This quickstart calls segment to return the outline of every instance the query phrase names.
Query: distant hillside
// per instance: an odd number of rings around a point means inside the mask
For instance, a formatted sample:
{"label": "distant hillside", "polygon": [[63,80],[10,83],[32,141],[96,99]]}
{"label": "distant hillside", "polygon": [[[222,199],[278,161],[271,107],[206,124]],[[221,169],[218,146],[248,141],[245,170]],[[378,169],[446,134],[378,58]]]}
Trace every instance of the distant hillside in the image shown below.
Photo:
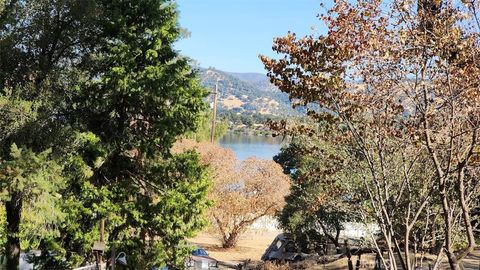
{"label": "distant hillside", "polygon": [[269,78],[264,74],[258,73],[228,73],[231,75],[243,81],[247,82],[257,88],[264,91],[273,91],[271,92],[279,91],[278,88],[271,83]]}
{"label": "distant hillside", "polygon": [[[200,69],[200,77],[202,85],[207,88],[213,90],[217,79],[219,80],[219,94],[218,99],[219,103],[219,111],[231,111],[241,113],[247,113],[280,116],[296,116],[299,114],[296,110],[292,109],[287,94],[281,92],[269,82],[269,80],[265,75],[257,73],[230,73],[210,68],[208,69]],[[211,95],[208,101],[212,101]]]}

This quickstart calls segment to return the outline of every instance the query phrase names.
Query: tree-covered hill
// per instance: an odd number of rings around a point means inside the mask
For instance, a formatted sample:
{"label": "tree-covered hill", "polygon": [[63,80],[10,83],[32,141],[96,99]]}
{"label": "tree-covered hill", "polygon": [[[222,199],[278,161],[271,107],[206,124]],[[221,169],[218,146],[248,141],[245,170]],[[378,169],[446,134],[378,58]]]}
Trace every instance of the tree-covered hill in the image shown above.
{"label": "tree-covered hill", "polygon": [[260,73],[228,73],[231,75],[235,77],[240,80],[244,81],[263,91],[275,92],[279,92],[279,90],[276,86],[271,83],[269,78],[264,74]]}
{"label": "tree-covered hill", "polygon": [[[213,91],[217,79],[219,84],[218,108],[220,113],[228,111],[237,113],[258,114],[277,116],[295,116],[299,113],[292,108],[288,96],[284,93],[280,92],[277,88],[270,84],[269,80],[265,75],[258,73],[230,73],[211,68],[206,69],[200,69],[200,76],[202,85],[207,88]],[[213,99],[213,94],[208,97],[211,102]]]}

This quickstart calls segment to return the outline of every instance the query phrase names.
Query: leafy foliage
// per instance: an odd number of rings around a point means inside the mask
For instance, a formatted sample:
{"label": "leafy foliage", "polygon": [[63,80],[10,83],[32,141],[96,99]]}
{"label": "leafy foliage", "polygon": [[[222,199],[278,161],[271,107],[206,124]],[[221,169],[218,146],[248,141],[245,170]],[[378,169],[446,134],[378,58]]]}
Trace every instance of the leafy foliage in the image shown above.
{"label": "leafy foliage", "polygon": [[269,160],[262,160],[255,158],[250,158],[242,162],[238,162],[233,152],[210,143],[198,143],[188,140],[181,140],[175,146],[175,151],[181,152],[190,149],[194,149],[200,153],[202,163],[209,166],[211,175],[213,179],[213,186],[209,196],[214,204],[209,213],[215,231],[219,233],[224,248],[234,247],[242,233],[252,224],[262,217],[275,215],[283,207],[285,194],[287,195],[289,187],[289,179],[283,174],[279,165]]}
{"label": "leafy foliage", "polygon": [[[59,225],[64,215],[54,207],[60,198],[59,191],[62,187],[61,167],[54,161],[49,158],[51,151],[47,150],[39,154],[36,154],[30,150],[20,149],[15,144],[11,146],[10,159],[2,162],[0,169],[1,173],[0,180],[2,200],[7,201],[18,200],[21,196],[25,209],[25,215],[23,218],[22,238],[24,239],[24,246],[28,248],[42,237],[47,237],[55,234],[52,230],[48,230],[45,226],[50,225]],[[41,212],[47,213],[39,217],[33,218]]]}
{"label": "leafy foliage", "polygon": [[[363,177],[363,186],[367,192],[369,208],[360,213],[374,217],[381,230],[390,257],[384,266],[396,270],[395,252],[403,269],[412,269],[410,246],[421,238],[421,249],[426,250],[425,241],[432,224],[439,225],[436,216],[441,215],[442,232],[431,230],[437,235],[431,238],[444,239],[445,250],[451,269],[459,269],[459,262],[476,246],[472,227],[470,204],[476,203],[479,184],[468,177],[477,174],[478,166],[474,164],[475,150],[478,146],[479,108],[479,70],[478,61],[479,45],[478,32],[480,28],[477,2],[465,2],[461,4],[445,1],[397,1],[386,3],[379,1],[339,1],[319,17],[328,29],[327,34],[298,37],[293,33],[275,40],[273,49],[283,56],[279,60],[261,56],[273,84],[301,104],[318,104],[321,108],[307,112],[311,118],[326,125],[326,132],[337,135],[328,139],[332,145],[349,144],[355,147],[348,157]],[[317,132],[306,129],[299,132],[313,136]],[[273,126],[281,130],[287,126],[284,122]],[[466,243],[465,248],[456,250],[462,242]],[[461,216],[461,223],[455,220]]]}
{"label": "leafy foliage", "polygon": [[282,148],[282,152],[273,159],[282,166],[286,174],[290,175],[293,182],[290,193],[286,198],[286,204],[279,216],[281,226],[288,232],[292,233],[305,250],[312,248],[317,248],[329,241],[339,247],[340,241],[340,234],[346,222],[353,222],[360,218],[357,212],[362,196],[362,191],[358,189],[352,192],[351,186],[357,187],[358,177],[354,167],[346,160],[345,149],[329,146],[327,141],[315,141],[308,137],[297,136],[287,147]]}
{"label": "leafy foliage", "polygon": [[[107,1],[100,0],[76,1],[64,0],[42,1],[1,1],[0,6],[0,122],[3,131],[0,135],[1,198],[8,223],[6,249],[8,269],[17,269],[21,241],[23,249],[38,248],[43,251],[38,263],[45,269],[64,269],[92,261],[92,245],[99,237],[98,222],[106,219],[106,238],[109,249],[113,246],[127,253],[132,264],[139,269],[167,264],[174,268],[182,267],[187,248],[177,248],[185,243],[185,239],[204,226],[203,210],[209,205],[206,195],[209,184],[205,171],[194,154],[171,155],[170,149],[176,138],[197,128],[199,115],[205,110],[204,98],[206,94],[189,65],[188,59],[177,54],[172,45],[180,36],[175,3],[163,0],[128,2],[123,0]],[[39,217],[39,213],[48,209],[49,214]]]}
{"label": "leafy foliage", "polygon": [[[193,139],[199,142],[203,142],[210,141],[211,137],[212,121],[213,115],[213,111],[209,110],[200,115],[198,119],[198,129],[194,132],[190,132],[186,133],[185,137],[189,139]],[[215,130],[214,139],[216,141],[226,134],[228,127],[229,123],[227,122],[228,118],[217,119]]]}

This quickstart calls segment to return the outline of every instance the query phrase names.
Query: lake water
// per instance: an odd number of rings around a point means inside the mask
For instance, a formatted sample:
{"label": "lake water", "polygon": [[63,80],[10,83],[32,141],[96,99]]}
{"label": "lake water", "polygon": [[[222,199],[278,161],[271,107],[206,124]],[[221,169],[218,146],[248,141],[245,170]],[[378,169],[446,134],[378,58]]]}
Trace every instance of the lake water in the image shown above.
{"label": "lake water", "polygon": [[238,160],[242,161],[254,156],[258,158],[271,160],[274,156],[278,154],[280,150],[282,142],[282,138],[276,137],[259,136],[228,133],[219,140],[219,144],[223,147],[229,148],[233,150],[236,155]]}

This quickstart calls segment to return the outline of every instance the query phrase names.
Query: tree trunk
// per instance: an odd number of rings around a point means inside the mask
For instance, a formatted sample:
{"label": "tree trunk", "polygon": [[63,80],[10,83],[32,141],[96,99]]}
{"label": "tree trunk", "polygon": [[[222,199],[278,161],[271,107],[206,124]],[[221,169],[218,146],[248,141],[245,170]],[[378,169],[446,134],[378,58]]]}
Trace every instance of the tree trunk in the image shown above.
{"label": "tree trunk", "polygon": [[455,270],[460,270],[460,266],[459,265],[455,255],[453,251],[446,250],[446,253],[450,267],[450,269]]}
{"label": "tree trunk", "polygon": [[239,233],[236,232],[236,231],[229,234],[228,237],[225,237],[222,246],[224,248],[230,248],[234,247],[237,243],[239,237]]}
{"label": "tree trunk", "polygon": [[452,246],[452,229],[451,231],[452,220],[450,212],[450,208],[448,202],[448,200],[446,196],[445,184],[444,181],[441,185],[441,187],[442,205],[445,225],[444,227],[445,231],[445,250],[451,270],[460,270],[457,259]]}
{"label": "tree trunk", "polygon": [[[401,265],[402,269],[408,269],[406,265],[405,260],[403,257],[401,249],[397,239],[395,238],[397,237],[393,237],[393,241],[395,246],[395,250],[397,251],[397,255]],[[396,264],[396,260],[394,260],[395,262],[395,267],[399,267]],[[392,234],[393,236],[393,232],[392,230]],[[408,248],[405,249],[408,250]],[[395,259],[395,256],[394,257]]]}
{"label": "tree trunk", "polygon": [[468,247],[459,255],[458,259],[461,260],[469,254],[469,253],[473,251],[476,245],[470,215],[470,208],[468,205],[465,193],[464,178],[464,169],[462,168],[459,173],[457,181],[457,186],[461,204],[462,214],[464,226],[467,236],[468,243]]}
{"label": "tree trunk", "polygon": [[336,227],[336,232],[334,237],[331,233],[330,234],[323,223],[319,220],[318,223],[322,229],[322,232],[323,230],[325,236],[334,244],[336,248],[340,248],[339,238],[342,228]]}
{"label": "tree trunk", "polygon": [[404,251],[406,264],[404,265],[407,267],[403,269],[407,270],[411,270],[411,262],[409,246],[410,245],[409,241],[410,235],[410,229],[407,224],[407,227],[405,233],[405,237],[404,242],[405,240],[405,246]]}
{"label": "tree trunk", "polygon": [[20,225],[22,206],[21,194],[16,192],[11,195],[11,200],[5,203],[6,214],[7,228],[7,238],[5,250],[6,252],[6,269],[13,270],[19,269],[20,249],[20,240],[19,236],[20,230]]}

